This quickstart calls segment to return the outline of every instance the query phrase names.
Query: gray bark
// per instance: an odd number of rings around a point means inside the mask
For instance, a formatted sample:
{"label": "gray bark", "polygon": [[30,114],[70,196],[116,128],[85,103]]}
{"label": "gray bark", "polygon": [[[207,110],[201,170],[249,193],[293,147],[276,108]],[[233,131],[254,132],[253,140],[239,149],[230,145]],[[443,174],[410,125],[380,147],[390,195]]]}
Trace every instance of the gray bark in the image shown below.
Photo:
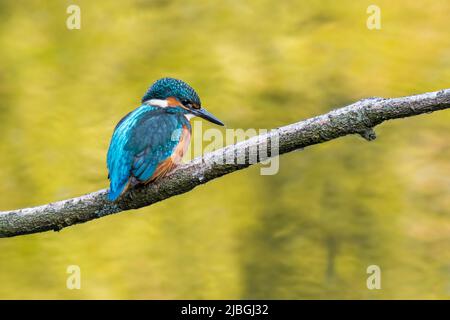
{"label": "gray bark", "polygon": [[[279,154],[281,154],[351,134],[359,134],[367,140],[375,139],[374,127],[387,120],[413,116],[450,108],[450,88],[440,91],[405,97],[388,99],[376,98],[365,99],[348,106],[334,110],[326,114],[285,126],[256,137],[247,140],[215,151],[180,166],[167,176],[156,183],[137,187],[132,189],[116,202],[109,202],[106,197],[108,190],[105,189],[79,197],[52,203],[36,207],[0,212],[0,237],[9,237],[52,230],[58,231],[65,227],[84,222],[122,211],[144,207],[163,200],[189,191],[197,186],[224,175],[247,167],[252,164],[248,159],[253,159],[256,145],[262,148],[267,148],[267,142],[277,138],[279,142]],[[219,156],[236,159],[239,151],[245,151],[245,163],[222,164],[214,160]],[[267,159],[256,155],[257,162]]]}

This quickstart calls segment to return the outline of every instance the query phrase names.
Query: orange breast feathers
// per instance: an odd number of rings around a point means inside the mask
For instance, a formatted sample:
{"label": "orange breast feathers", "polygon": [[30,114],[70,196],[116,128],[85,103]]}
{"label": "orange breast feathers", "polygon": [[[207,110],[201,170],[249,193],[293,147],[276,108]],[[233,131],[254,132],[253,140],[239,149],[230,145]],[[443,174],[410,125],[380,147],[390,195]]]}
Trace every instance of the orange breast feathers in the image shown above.
{"label": "orange breast feathers", "polygon": [[180,163],[189,146],[191,134],[189,130],[186,126],[183,126],[181,136],[179,142],[175,148],[174,151],[170,157],[158,164],[158,165],[154,173],[150,179],[149,182],[155,181],[163,177]]}

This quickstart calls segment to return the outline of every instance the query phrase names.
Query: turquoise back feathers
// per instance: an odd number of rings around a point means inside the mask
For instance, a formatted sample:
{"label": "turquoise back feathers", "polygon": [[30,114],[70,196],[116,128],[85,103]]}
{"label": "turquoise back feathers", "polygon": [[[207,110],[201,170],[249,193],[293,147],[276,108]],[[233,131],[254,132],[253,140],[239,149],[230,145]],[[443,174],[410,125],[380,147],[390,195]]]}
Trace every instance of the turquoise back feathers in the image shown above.
{"label": "turquoise back feathers", "polygon": [[113,134],[107,157],[107,164],[109,172],[110,186],[110,191],[108,197],[111,200],[116,200],[123,192],[132,177],[141,182],[148,181],[154,173],[159,163],[170,157],[180,140],[183,127],[191,128],[189,121],[185,117],[183,112],[173,108],[172,112],[168,112],[163,108],[156,107],[144,104],[126,116],[117,126]]}

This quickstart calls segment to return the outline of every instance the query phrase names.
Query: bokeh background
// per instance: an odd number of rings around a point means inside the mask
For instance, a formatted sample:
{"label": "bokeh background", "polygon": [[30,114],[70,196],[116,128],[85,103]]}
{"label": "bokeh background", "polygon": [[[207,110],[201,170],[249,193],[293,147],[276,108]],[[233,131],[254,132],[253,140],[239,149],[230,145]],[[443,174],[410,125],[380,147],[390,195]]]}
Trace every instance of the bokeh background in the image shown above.
{"label": "bokeh background", "polygon": [[[450,88],[450,2],[445,0],[375,1],[381,9],[382,30],[367,30],[367,8],[374,1],[117,1],[0,1],[0,210],[33,206],[84,194],[108,186],[105,156],[113,127],[123,115],[138,106],[145,89],[158,77],[171,76],[186,80],[197,89],[205,105],[231,128],[272,128],[304,119],[368,96],[392,97]],[[118,214],[63,230],[0,240],[0,298],[149,299],[214,299],[231,298],[318,299],[341,298],[347,299],[450,298],[450,111],[389,122],[377,127],[378,139],[370,144],[354,135],[282,156],[278,175],[261,177],[258,166],[217,179],[190,192],[143,209]],[[81,7],[81,30],[66,29],[66,7],[72,3]],[[382,274],[381,290],[366,289],[366,267],[379,264]],[[67,265],[80,265],[82,277],[81,290],[66,289]]]}

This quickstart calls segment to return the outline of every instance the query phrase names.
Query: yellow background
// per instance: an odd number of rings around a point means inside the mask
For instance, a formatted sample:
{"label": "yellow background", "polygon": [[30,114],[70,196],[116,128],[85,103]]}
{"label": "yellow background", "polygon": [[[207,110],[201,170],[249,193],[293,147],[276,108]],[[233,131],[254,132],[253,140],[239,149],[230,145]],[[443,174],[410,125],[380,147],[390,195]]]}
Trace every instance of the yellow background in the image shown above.
{"label": "yellow background", "polygon": [[[138,106],[143,93],[153,81],[166,75],[181,78],[197,89],[205,106],[231,128],[273,128],[304,119],[369,96],[393,97],[450,88],[450,2],[445,0],[395,1],[375,1],[381,9],[381,30],[367,30],[367,8],[373,1],[78,1],[0,1],[0,210],[28,207],[84,194],[108,186],[105,156],[113,127],[123,115]],[[0,240],[0,298],[90,298],[170,299],[271,298],[279,299],[330,298],[450,298],[450,115],[449,111],[386,123],[377,128],[378,140],[369,143],[354,135],[282,156],[277,176],[260,176],[258,166],[217,179],[190,192],[146,208],[115,215],[59,231]],[[66,266],[74,264],[81,266],[81,290],[66,289]],[[379,264],[382,274],[381,290],[366,289],[367,266]],[[66,29],[67,5],[76,3],[81,9],[81,30]]]}

